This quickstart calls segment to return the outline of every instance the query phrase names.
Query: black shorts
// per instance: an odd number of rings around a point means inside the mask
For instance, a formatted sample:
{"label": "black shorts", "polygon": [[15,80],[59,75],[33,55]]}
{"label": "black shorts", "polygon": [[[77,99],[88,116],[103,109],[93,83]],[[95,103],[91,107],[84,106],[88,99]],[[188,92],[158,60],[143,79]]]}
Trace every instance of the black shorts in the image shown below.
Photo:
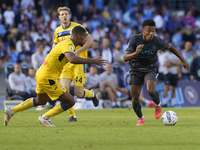
{"label": "black shorts", "polygon": [[158,74],[154,71],[150,71],[152,72],[134,72],[134,74],[130,74],[130,78],[129,85],[133,84],[134,85],[143,85],[145,81],[146,82],[148,80],[153,80],[157,82],[158,80],[157,78]]}
{"label": "black shorts", "polygon": [[179,75],[175,74],[167,73],[169,74],[165,74],[164,77],[164,81],[166,85],[168,85],[172,86],[177,87],[178,81],[178,76]]}

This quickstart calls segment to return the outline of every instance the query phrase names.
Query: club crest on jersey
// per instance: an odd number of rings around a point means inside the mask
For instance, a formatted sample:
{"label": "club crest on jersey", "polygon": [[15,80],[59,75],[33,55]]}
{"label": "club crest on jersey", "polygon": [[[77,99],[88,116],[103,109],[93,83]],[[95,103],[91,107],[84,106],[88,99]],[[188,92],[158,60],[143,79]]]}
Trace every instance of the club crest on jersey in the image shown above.
{"label": "club crest on jersey", "polygon": [[70,51],[73,51],[73,47],[70,47]]}

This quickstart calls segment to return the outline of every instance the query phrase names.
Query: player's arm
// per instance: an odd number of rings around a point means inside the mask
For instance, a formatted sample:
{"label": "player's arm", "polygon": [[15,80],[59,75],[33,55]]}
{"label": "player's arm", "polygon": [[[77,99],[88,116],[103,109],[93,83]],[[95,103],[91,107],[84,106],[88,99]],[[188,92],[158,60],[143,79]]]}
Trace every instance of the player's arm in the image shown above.
{"label": "player's arm", "polygon": [[170,42],[168,45],[168,48],[167,49],[169,50],[178,57],[181,61],[184,68],[187,69],[188,73],[190,69],[189,65],[183,57],[176,49]]}
{"label": "player's arm", "polygon": [[57,27],[54,33],[54,37],[52,47],[53,49],[59,41],[58,42],[57,31]]}
{"label": "player's arm", "polygon": [[137,56],[141,51],[144,45],[142,44],[141,44],[136,47],[136,51],[134,52],[132,52],[128,50],[126,50],[124,55],[123,58],[124,61],[128,61]]}
{"label": "player's arm", "polygon": [[92,37],[88,34],[86,38],[86,42],[82,47],[75,51],[75,55],[78,56],[78,54],[87,49],[93,45],[93,41]]}
{"label": "player's arm", "polygon": [[74,53],[65,53],[66,58],[67,58],[70,63],[79,64],[95,64],[100,66],[104,66],[106,64],[106,60],[102,59],[101,60],[101,56],[93,57],[95,58],[86,58],[88,59],[81,58],[77,56],[74,55]]}

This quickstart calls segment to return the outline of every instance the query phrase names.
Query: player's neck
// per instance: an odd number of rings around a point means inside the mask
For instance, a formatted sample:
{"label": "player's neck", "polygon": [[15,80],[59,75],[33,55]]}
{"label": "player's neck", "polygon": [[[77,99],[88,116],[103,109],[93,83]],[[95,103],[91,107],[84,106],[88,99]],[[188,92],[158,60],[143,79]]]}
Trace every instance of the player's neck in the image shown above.
{"label": "player's neck", "polygon": [[62,24],[62,28],[65,29],[69,26],[70,22],[71,21],[68,22],[64,24]]}

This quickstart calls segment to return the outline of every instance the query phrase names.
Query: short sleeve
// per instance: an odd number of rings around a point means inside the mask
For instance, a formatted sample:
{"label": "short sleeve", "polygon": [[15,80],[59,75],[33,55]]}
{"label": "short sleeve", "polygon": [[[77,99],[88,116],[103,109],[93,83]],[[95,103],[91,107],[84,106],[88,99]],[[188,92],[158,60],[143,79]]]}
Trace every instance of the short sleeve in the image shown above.
{"label": "short sleeve", "polygon": [[158,43],[159,49],[160,50],[162,50],[163,51],[167,49],[168,47],[168,43],[159,37],[158,36],[158,41],[159,45]]}
{"label": "short sleeve", "polygon": [[[75,50],[75,46],[72,44],[68,44],[67,42],[67,46],[61,46],[62,48],[61,47],[61,52],[64,54],[69,53],[73,53],[74,55]],[[66,44],[64,41],[62,44]]]}
{"label": "short sleeve", "polygon": [[54,37],[54,38],[53,42],[57,44],[58,42],[59,44],[59,39],[57,37],[57,30],[55,30]]}
{"label": "short sleeve", "polygon": [[134,52],[136,48],[136,40],[135,36],[134,37],[133,35],[129,41],[128,45],[126,49],[126,51],[129,51]]}

